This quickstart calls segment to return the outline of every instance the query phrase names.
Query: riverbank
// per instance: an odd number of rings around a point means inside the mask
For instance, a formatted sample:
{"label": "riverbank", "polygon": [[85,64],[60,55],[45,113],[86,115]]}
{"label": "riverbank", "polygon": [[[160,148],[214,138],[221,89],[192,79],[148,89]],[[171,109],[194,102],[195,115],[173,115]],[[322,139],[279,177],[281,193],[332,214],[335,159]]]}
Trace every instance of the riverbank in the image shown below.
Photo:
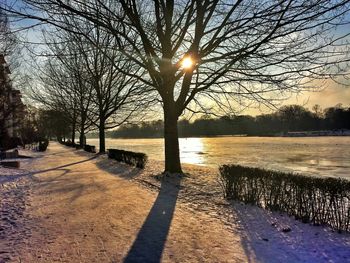
{"label": "riverbank", "polygon": [[[0,245],[0,260],[15,262],[50,262],[55,261],[78,262],[168,262],[344,262],[350,258],[350,235],[335,233],[328,229],[320,227],[311,227],[279,213],[273,213],[254,207],[225,201],[222,197],[220,186],[216,179],[217,173],[216,169],[193,165],[184,165],[184,171],[188,174],[183,177],[172,176],[163,177],[159,174],[163,169],[162,162],[151,160],[143,171],[108,159],[105,155],[96,155],[51,143],[47,152],[43,155],[23,164],[23,168],[31,172],[24,183],[28,193],[23,198],[25,202],[23,212],[16,221],[20,222],[11,228],[11,234],[5,229]],[[5,207],[13,207],[18,199],[12,198]],[[7,183],[3,183],[0,193],[6,192]],[[11,217],[13,212],[7,208],[1,210],[10,213],[5,217]]]}

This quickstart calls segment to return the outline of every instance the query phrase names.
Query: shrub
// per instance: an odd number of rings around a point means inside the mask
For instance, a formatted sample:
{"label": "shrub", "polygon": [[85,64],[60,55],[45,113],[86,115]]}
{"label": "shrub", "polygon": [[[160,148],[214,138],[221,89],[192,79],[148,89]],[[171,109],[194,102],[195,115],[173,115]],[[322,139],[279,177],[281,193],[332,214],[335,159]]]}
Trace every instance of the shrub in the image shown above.
{"label": "shrub", "polygon": [[235,165],[224,165],[219,168],[220,174],[220,182],[223,189],[224,195],[227,199],[233,199],[260,206],[267,209],[286,212],[305,223],[309,222],[318,225],[327,225],[339,231],[346,231],[350,232],[350,181],[345,179],[325,177],[326,178],[306,176],[290,173],[286,173],[266,170],[258,168],[252,168]]}
{"label": "shrub", "polygon": [[114,159],[120,162],[123,162],[128,164],[133,165],[137,167],[142,169],[144,168],[147,161],[147,155],[143,153],[140,153],[129,151],[114,149],[108,149],[108,156],[109,158]]}
{"label": "shrub", "polygon": [[19,156],[18,150],[16,149],[17,150],[9,151],[4,151],[0,152],[0,160],[3,159],[11,159],[18,158]]}
{"label": "shrub", "polygon": [[78,150],[79,149],[83,149],[84,147],[84,146],[79,144],[75,144],[75,148]]}
{"label": "shrub", "polygon": [[69,147],[75,147],[75,143],[71,142],[73,141],[68,140],[68,141],[62,143],[65,145]]}
{"label": "shrub", "polygon": [[78,149],[84,149],[84,146],[83,146],[79,144],[73,143],[73,142],[69,140],[65,141],[65,142],[61,140],[60,142],[59,140],[59,143],[69,147],[72,147]]}
{"label": "shrub", "polygon": [[23,147],[24,145],[21,139],[22,138],[17,137],[13,137],[3,136],[3,138],[0,137],[0,146],[2,150],[8,150],[16,148],[17,146],[21,146]]}
{"label": "shrub", "polygon": [[48,139],[44,139],[46,140],[40,141],[39,140],[38,151],[42,151],[40,152],[46,151],[47,147],[48,147],[49,143]]}
{"label": "shrub", "polygon": [[84,145],[84,150],[88,152],[95,153],[96,153],[96,150],[95,146],[91,145]]}
{"label": "shrub", "polygon": [[0,161],[0,165],[5,166],[3,167],[18,168],[20,167],[20,162],[18,161],[2,161],[1,163]]}

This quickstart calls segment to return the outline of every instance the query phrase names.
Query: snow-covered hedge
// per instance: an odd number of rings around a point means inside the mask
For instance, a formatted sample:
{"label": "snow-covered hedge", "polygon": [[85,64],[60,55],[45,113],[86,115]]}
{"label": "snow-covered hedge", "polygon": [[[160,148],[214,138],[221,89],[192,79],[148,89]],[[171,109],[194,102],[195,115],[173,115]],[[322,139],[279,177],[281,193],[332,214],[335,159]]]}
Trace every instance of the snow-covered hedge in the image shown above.
{"label": "snow-covered hedge", "polygon": [[285,212],[306,223],[312,223],[316,225],[327,225],[339,231],[346,231],[350,232],[350,181],[345,179],[325,177],[314,177],[301,175],[290,173],[286,173],[255,168],[245,167],[237,165],[224,165],[219,168],[220,172],[220,180],[224,194],[227,199],[233,199],[260,206],[267,209],[281,211]]}
{"label": "snow-covered hedge", "polygon": [[49,140],[47,139],[43,139],[45,140],[39,141],[38,147],[38,151],[42,151],[40,152],[46,151],[47,148],[49,144]]}
{"label": "snow-covered hedge", "polygon": [[93,145],[86,145],[88,144],[84,145],[84,150],[88,152],[95,153],[96,153],[96,147]]}
{"label": "snow-covered hedge", "polygon": [[142,169],[144,168],[147,161],[147,155],[143,153],[140,153],[129,151],[114,149],[108,149],[108,156],[109,158],[114,159],[120,162],[123,162],[128,164],[133,165],[137,167]]}
{"label": "snow-covered hedge", "polygon": [[96,153],[96,147],[94,145],[90,145],[86,144],[82,146],[82,145],[74,143],[69,140],[65,142],[61,141],[60,143],[69,147],[72,147],[78,149],[85,149],[83,150],[89,152],[93,153]]}
{"label": "snow-covered hedge", "polygon": [[59,142],[62,144],[69,147],[74,147],[77,145],[69,140],[64,142],[63,141]]}

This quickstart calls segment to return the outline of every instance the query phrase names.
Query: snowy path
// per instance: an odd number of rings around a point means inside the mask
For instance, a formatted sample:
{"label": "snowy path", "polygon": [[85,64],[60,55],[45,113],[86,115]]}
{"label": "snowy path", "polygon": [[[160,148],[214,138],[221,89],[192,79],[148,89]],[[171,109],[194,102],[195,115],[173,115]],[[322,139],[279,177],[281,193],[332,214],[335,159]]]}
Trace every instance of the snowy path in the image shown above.
{"label": "snowy path", "polygon": [[[163,187],[158,195],[132,182],[110,174],[98,168],[90,155],[72,150],[52,142],[45,156],[35,160],[25,168],[34,170],[34,178],[31,184],[30,206],[26,207],[25,228],[31,232],[23,234],[20,225],[17,231],[19,236],[11,235],[11,240],[21,239],[25,236],[25,241],[16,243],[15,251],[8,260],[15,262],[71,262],[139,262],[226,262],[242,262],[248,260],[240,243],[240,237],[232,234],[229,229],[219,221],[201,212],[195,214],[189,210],[176,206],[177,192],[172,188]],[[10,248],[2,247],[3,251]]]}
{"label": "snowy path", "polygon": [[[301,262],[312,263],[335,262],[343,263],[350,262],[350,234],[337,234],[326,228],[309,226],[279,213],[272,213],[250,205],[231,204],[222,199],[219,187],[215,179],[215,170],[197,166],[184,165],[185,170],[191,174],[181,179],[175,177],[160,181],[154,176],[162,170],[162,163],[152,160],[143,171],[109,160],[104,156],[98,156],[51,143],[46,153],[23,163],[22,169],[17,175],[0,179],[0,262],[175,262],[279,262],[288,263]],[[32,171],[32,176],[22,176],[26,169]],[[282,232],[283,228],[290,228],[291,232]]]}

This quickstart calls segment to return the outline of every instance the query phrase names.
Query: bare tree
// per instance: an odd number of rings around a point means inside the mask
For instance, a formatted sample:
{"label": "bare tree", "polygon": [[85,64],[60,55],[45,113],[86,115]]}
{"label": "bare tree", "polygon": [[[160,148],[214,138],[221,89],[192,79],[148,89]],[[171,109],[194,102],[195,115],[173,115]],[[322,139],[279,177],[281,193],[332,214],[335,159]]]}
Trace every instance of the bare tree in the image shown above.
{"label": "bare tree", "polygon": [[46,43],[50,50],[50,54],[45,55],[48,59],[43,75],[38,77],[45,84],[44,93],[37,90],[33,92],[35,98],[43,103],[65,108],[69,113],[72,125],[72,142],[74,142],[76,126],[80,126],[80,142],[83,142],[84,130],[93,124],[99,131],[99,153],[105,152],[105,130],[117,127],[139,114],[141,109],[148,105],[148,97],[143,98],[142,94],[148,94],[148,89],[134,78],[123,73],[127,71],[134,74],[140,69],[128,60],[116,49],[115,37],[107,33],[98,26],[89,21],[76,20],[72,17],[61,17],[69,23],[75,23],[75,27],[80,29],[81,34],[74,34],[70,32],[59,30],[54,33],[55,38],[47,39]]}
{"label": "bare tree", "polygon": [[66,42],[63,47],[52,40],[50,47],[50,56],[47,54],[48,59],[44,65],[41,65],[43,69],[37,68],[37,74],[36,79],[39,80],[39,85],[32,88],[31,97],[36,101],[44,105],[46,109],[57,112],[64,111],[70,122],[71,126],[71,140],[74,144],[77,129],[80,135],[80,142],[82,145],[84,135],[91,125],[88,120],[89,108],[92,103],[93,90],[87,77],[88,76],[83,64],[83,60],[79,56],[73,49],[69,49],[69,54],[65,53],[70,42]]}
{"label": "bare tree", "polygon": [[18,131],[20,122],[24,114],[25,107],[21,99],[21,95],[19,90],[14,89],[13,84],[14,76],[13,71],[16,70],[16,57],[14,54],[18,47],[16,35],[11,31],[8,20],[7,15],[0,9],[0,147],[2,148],[13,147],[17,145],[11,145],[10,138],[13,137],[18,137]]}
{"label": "bare tree", "polygon": [[207,105],[215,101],[215,108],[221,110],[230,109],[237,103],[249,100],[273,106],[276,98],[288,91],[296,91],[308,88],[314,79],[320,79],[346,73],[345,65],[340,63],[347,60],[344,56],[346,47],[343,41],[350,33],[335,32],[338,26],[348,25],[349,0],[267,0],[263,1],[257,0],[201,0],[173,1],[169,0],[139,1],[131,0],[109,1],[92,0],[88,1],[69,0],[26,0],[30,7],[44,12],[46,16],[39,17],[29,12],[7,8],[8,12],[16,15],[34,18],[67,30],[79,32],[79,30],[56,19],[56,14],[62,12],[69,16],[82,17],[103,28],[116,38],[117,47],[128,59],[146,70],[147,74],[139,75],[125,73],[156,89],[159,94],[164,114],[165,162],[165,170],[171,172],[181,172],[177,126],[178,117],[187,109],[194,112],[208,111]]}
{"label": "bare tree", "polygon": [[[140,68],[129,60],[126,60],[122,53],[118,49],[114,49],[117,45],[115,37],[108,33],[99,26],[89,21],[80,22],[74,21],[81,26],[76,26],[82,34],[71,34],[73,43],[79,50],[90,79],[91,85],[94,90],[93,103],[93,108],[90,109],[92,116],[91,120],[98,129],[99,133],[99,153],[105,152],[105,130],[115,128],[126,122],[136,115],[140,114],[140,110],[149,104],[149,99],[141,94],[147,94],[148,88],[143,84],[139,82],[132,76],[138,74]],[[122,72],[129,72],[128,76]]]}
{"label": "bare tree", "polygon": [[[57,37],[61,40],[59,41],[65,40],[65,44],[61,45],[53,40],[49,45],[50,46],[54,45],[53,49],[58,59],[65,69],[69,76],[70,83],[65,87],[68,87],[68,98],[70,98],[72,102],[73,122],[72,142],[74,143],[75,136],[74,131],[78,130],[80,135],[79,140],[80,145],[83,146],[85,139],[85,133],[91,129],[93,124],[91,120],[92,116],[91,111],[91,107],[93,107],[94,88],[91,82],[91,77],[87,68],[83,54],[85,54],[78,48],[73,40],[72,36],[62,31]],[[65,54],[67,50],[69,54]],[[75,123],[77,123],[77,128]]]}
{"label": "bare tree", "polygon": [[17,46],[17,41],[15,36],[10,30],[8,18],[6,14],[3,10],[0,10],[0,54],[7,55],[11,54],[15,48],[16,44]]}

